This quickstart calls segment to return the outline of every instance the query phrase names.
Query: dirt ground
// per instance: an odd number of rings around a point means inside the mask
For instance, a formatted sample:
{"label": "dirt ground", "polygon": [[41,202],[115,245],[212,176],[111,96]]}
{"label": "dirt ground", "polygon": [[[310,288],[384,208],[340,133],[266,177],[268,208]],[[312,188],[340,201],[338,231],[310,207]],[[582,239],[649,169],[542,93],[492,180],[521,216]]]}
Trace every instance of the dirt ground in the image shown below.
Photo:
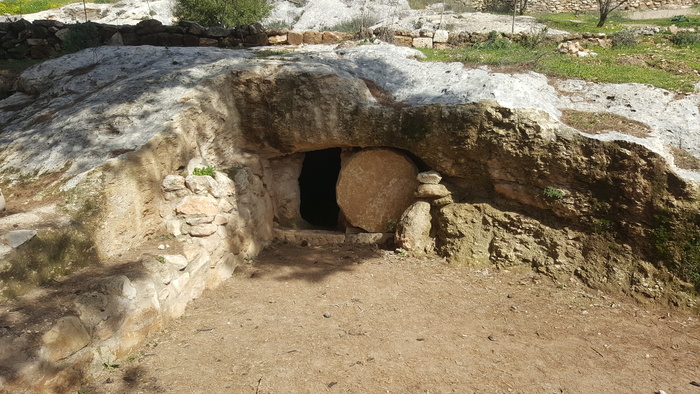
{"label": "dirt ground", "polygon": [[633,392],[700,393],[700,317],[658,307],[643,306],[628,300],[602,295],[573,283],[565,288],[554,286],[549,279],[528,272],[478,270],[449,266],[440,259],[407,257],[374,247],[341,245],[314,247],[275,245],[264,251],[258,258],[238,270],[232,279],[193,302],[183,316],[122,364],[106,369],[83,388],[85,393],[318,393],[322,392],[353,393],[377,392],[398,393],[509,392],[530,393]]}

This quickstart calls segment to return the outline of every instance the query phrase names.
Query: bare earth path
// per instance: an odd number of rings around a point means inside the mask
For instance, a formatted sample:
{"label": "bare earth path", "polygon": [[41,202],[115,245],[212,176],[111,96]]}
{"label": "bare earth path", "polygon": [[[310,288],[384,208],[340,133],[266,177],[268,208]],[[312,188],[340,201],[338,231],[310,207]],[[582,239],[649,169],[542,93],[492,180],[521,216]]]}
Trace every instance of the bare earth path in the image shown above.
{"label": "bare earth path", "polygon": [[629,300],[605,296],[575,285],[564,288],[555,286],[550,280],[528,272],[493,272],[448,266],[439,259],[403,257],[387,251],[364,246],[307,247],[275,245],[237,272],[234,278],[192,303],[184,316],[118,368],[106,370],[85,387],[85,393],[324,393],[463,393],[467,392],[572,393],[657,393],[700,393],[700,354],[700,326],[698,317],[661,309],[648,309]]}

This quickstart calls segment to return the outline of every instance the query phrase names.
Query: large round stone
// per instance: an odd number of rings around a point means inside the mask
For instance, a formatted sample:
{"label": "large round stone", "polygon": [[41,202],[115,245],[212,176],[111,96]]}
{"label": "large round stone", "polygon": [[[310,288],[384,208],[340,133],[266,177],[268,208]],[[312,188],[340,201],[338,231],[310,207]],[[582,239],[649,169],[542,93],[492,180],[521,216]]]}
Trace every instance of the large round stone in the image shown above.
{"label": "large round stone", "polygon": [[337,201],[339,206],[346,218],[353,226],[361,228],[369,232],[393,232],[396,225],[402,214],[414,201],[414,194],[419,183],[416,178],[418,171],[415,165],[408,157],[395,151],[387,149],[369,149],[355,153],[342,165],[337,184]]}

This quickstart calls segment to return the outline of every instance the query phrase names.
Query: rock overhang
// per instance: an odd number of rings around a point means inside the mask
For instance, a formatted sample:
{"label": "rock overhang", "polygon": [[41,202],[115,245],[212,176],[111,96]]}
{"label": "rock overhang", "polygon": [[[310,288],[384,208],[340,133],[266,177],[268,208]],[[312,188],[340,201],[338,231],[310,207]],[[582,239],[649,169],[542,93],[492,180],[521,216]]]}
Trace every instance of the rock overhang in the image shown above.
{"label": "rock overhang", "polygon": [[[85,171],[125,152],[137,150],[179,116],[195,104],[217,106],[218,97],[230,95],[225,90],[255,78],[254,84],[277,84],[277,93],[295,101],[321,98],[302,95],[334,93],[344,107],[382,105],[360,82],[369,81],[398,105],[410,107],[433,105],[452,106],[491,100],[506,108],[533,108],[558,119],[562,107],[594,111],[606,104],[608,110],[618,113],[631,106],[614,107],[597,99],[602,93],[590,93],[580,99],[572,98],[572,92],[583,89],[561,83],[553,87],[544,76],[536,73],[514,74],[492,73],[487,68],[467,69],[458,63],[428,63],[415,60],[423,54],[413,49],[383,45],[369,45],[333,51],[326,46],[315,52],[292,53],[279,59],[258,58],[253,51],[200,48],[106,47],[92,49],[41,64],[27,71],[18,82],[20,92],[0,103],[3,114],[0,118],[4,131],[0,137],[4,152],[0,157],[4,167],[39,173],[55,171],[71,161],[70,175]],[[639,143],[668,157],[662,146],[676,134],[673,125],[669,127],[669,115],[651,115],[646,113],[640,116],[660,135],[642,141],[622,136],[616,137]],[[700,132],[694,124],[693,96],[681,102],[675,100],[665,105],[678,107],[685,118],[678,119],[676,129],[683,128],[692,135]],[[332,76],[334,80],[316,92],[304,91],[301,85],[283,85],[278,82],[291,73],[310,81]],[[288,106],[290,113],[273,115],[279,123],[295,115],[293,106]],[[339,82],[349,87],[348,92],[333,92]],[[651,94],[658,95],[657,89],[650,89]],[[696,150],[691,141],[689,151]],[[694,178],[686,170],[684,176]]]}

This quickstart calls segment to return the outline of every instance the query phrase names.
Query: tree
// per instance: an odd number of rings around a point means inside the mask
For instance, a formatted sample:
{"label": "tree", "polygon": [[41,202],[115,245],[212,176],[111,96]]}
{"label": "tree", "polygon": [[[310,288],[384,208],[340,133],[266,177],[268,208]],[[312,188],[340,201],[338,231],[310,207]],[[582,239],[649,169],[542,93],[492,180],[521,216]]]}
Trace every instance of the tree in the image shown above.
{"label": "tree", "polygon": [[603,27],[608,16],[611,12],[617,9],[624,4],[628,2],[628,0],[597,0],[599,9],[599,20],[596,27]]}
{"label": "tree", "polygon": [[268,16],[271,9],[271,7],[266,0],[175,0],[174,16],[181,20],[185,20],[194,21],[204,26],[220,26],[229,28],[244,24],[255,23]]}

